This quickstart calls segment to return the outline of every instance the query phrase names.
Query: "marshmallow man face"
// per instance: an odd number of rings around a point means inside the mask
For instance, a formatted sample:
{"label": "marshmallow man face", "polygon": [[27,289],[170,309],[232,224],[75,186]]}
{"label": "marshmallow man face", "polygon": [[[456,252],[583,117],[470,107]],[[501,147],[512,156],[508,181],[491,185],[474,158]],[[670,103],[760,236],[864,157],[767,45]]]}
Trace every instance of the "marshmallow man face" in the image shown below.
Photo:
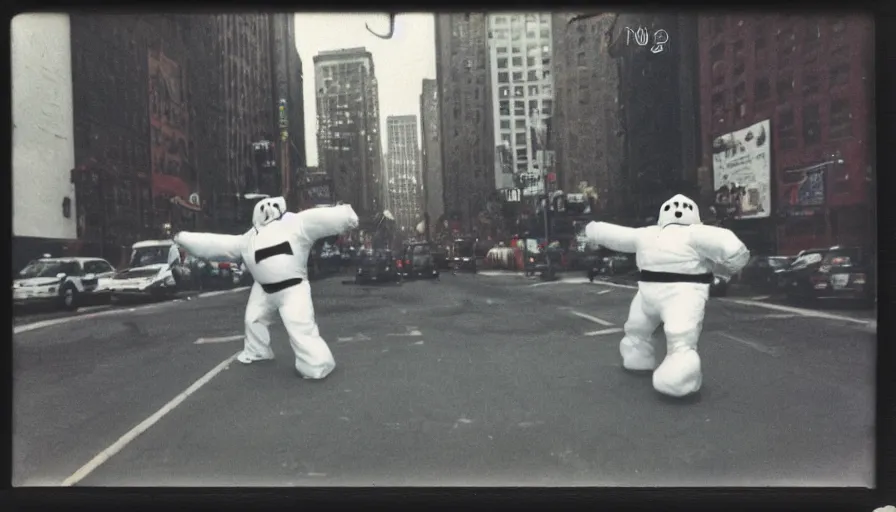
{"label": "marshmallow man face", "polygon": [[253,226],[257,228],[264,226],[282,217],[286,210],[286,199],[282,197],[264,198],[257,203],[253,211]]}
{"label": "marshmallow man face", "polygon": [[681,194],[677,194],[663,204],[660,208],[658,219],[658,226],[663,227],[672,224],[687,225],[700,224],[701,222],[697,205],[687,197]]}

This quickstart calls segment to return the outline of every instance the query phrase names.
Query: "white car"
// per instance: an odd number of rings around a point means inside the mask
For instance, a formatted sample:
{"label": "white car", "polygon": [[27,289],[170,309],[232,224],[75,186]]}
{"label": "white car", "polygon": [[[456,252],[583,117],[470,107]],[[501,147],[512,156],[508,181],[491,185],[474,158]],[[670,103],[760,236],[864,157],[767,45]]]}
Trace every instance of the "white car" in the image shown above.
{"label": "white car", "polygon": [[31,261],[13,280],[13,300],[15,305],[25,305],[45,303],[54,303],[67,310],[75,310],[84,302],[101,300],[108,296],[108,283],[115,271],[112,265],[104,259],[74,257],[70,258],[42,258]]}
{"label": "white car", "polygon": [[132,246],[132,253],[128,268],[117,273],[109,282],[108,287],[114,299],[130,296],[162,297],[174,295],[178,290],[177,282],[173,272],[174,268],[182,266],[179,249],[172,240],[150,240],[136,243]]}

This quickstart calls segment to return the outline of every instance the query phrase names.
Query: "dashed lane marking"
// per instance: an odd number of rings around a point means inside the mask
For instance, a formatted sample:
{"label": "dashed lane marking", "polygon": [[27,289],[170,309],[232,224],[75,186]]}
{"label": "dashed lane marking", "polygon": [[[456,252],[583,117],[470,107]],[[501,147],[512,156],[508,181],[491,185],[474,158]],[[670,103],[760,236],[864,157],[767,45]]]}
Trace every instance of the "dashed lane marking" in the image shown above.
{"label": "dashed lane marking", "polygon": [[236,334],[238,335],[223,336],[219,337],[199,338],[193,344],[205,344],[222,343],[235,341],[240,340],[244,338],[244,334]]}
{"label": "dashed lane marking", "polygon": [[74,473],[63,481],[61,486],[66,487],[75,485],[103,464],[174,409],[190,396],[210,381],[217,375],[229,367],[239,354],[239,352],[227,358],[152,415],[126,433],[110,446],[102,451]]}
{"label": "dashed lane marking", "polygon": [[716,333],[724,337],[755,350],[772,356],[776,355],[776,351],[766,346],[759,343],[755,342],[739,337],[730,334],[726,332],[721,331]]}
{"label": "dashed lane marking", "polygon": [[574,310],[569,310],[570,313],[574,315],[579,317],[601,325],[609,327],[614,325],[613,323],[603,319]]}

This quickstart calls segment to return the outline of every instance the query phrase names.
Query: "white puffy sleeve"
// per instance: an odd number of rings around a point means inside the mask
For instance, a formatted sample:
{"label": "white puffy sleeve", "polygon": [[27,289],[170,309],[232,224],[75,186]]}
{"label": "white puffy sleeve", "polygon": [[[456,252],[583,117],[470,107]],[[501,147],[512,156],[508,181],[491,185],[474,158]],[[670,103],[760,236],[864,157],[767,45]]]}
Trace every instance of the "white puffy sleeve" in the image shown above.
{"label": "white puffy sleeve", "polygon": [[701,256],[711,261],[722,274],[733,275],[740,271],[748,263],[750,256],[750,252],[741,240],[730,230],[713,226],[701,225],[691,225],[690,230],[690,238],[693,249]]}
{"label": "white puffy sleeve", "polygon": [[359,217],[350,205],[343,204],[331,207],[324,207],[308,209],[288,216],[284,216],[283,220],[295,231],[297,235],[312,243],[322,238],[334,236],[358,227]]}
{"label": "white puffy sleeve", "polygon": [[190,254],[196,257],[204,259],[225,259],[234,260],[240,258],[245,241],[245,235],[229,235],[208,233],[180,232],[174,236],[174,242],[179,246],[183,248]]}
{"label": "white puffy sleeve", "polygon": [[586,227],[585,232],[588,243],[591,247],[601,246],[617,252],[629,253],[633,253],[637,252],[637,242],[643,228],[630,228],[604,222],[591,222]]}

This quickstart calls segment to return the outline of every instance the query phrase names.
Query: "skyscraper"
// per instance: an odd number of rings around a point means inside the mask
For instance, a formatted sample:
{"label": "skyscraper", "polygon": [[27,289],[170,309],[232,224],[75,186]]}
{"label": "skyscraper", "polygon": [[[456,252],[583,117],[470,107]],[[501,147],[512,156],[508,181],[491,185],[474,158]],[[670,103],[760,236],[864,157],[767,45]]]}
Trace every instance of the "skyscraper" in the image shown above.
{"label": "skyscraper", "polygon": [[421,147],[423,210],[429,217],[430,230],[444,212],[444,198],[442,157],[440,143],[440,124],[437,80],[423,79],[421,101],[421,132],[422,136]]}
{"label": "skyscraper", "polygon": [[488,16],[488,48],[491,80],[493,85],[490,98],[494,115],[491,120],[495,147],[495,185],[496,189],[521,188],[524,196],[543,193],[544,174],[547,160],[541,151],[546,150],[545,141],[538,132],[538,124],[552,115],[553,99],[551,13],[501,13]]}
{"label": "skyscraper", "polygon": [[494,169],[494,139],[491,125],[490,76],[487,63],[487,20],[485,14],[451,13],[436,15],[435,37],[436,41],[436,62],[440,113],[442,158],[443,168],[445,215],[453,224],[453,229],[469,232],[480,229],[476,217],[485,210],[487,201],[495,190]]}
{"label": "skyscraper", "polygon": [[388,116],[387,121],[387,147],[388,151],[385,181],[387,197],[387,207],[393,214],[398,225],[407,233],[413,232],[415,227],[419,222],[418,218],[421,212],[418,190],[420,182],[419,151],[417,131],[417,115],[405,115],[403,116]]}
{"label": "skyscraper", "polygon": [[352,204],[362,219],[369,219],[381,209],[379,193],[381,175],[378,92],[372,55],[363,47],[322,52],[314,57],[315,81],[318,127],[317,135],[319,168],[328,174],[333,183],[333,193],[336,199]]}

